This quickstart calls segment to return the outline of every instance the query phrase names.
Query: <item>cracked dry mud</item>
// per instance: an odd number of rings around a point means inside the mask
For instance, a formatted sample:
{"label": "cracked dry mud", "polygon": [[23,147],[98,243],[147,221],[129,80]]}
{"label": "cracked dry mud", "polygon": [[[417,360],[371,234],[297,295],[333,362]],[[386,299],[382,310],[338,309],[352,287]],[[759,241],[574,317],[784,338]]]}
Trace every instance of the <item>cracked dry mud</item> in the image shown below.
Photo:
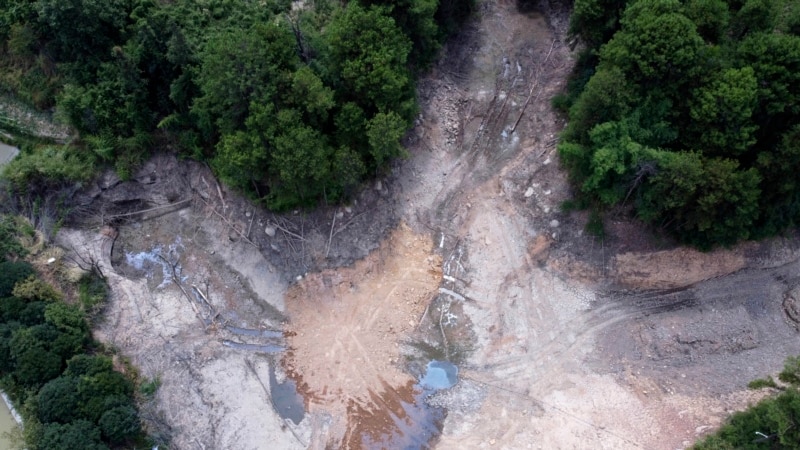
{"label": "cracked dry mud", "polygon": [[[460,368],[458,385],[427,397],[427,403],[448,411],[434,420],[434,438],[407,444],[445,449],[546,448],[681,449],[762,394],[746,390],[749,380],[779,371],[784,358],[800,349],[798,326],[799,239],[790,237],[704,254],[654,241],[634,222],[611,217],[605,242],[584,234],[585,212],[562,213],[558,205],[571,195],[554,146],[563,122],[550,108],[551,97],[562,90],[575,56],[564,43],[567,12],[545,1],[526,14],[508,2],[481,2],[475,20],[445,50],[443,59],[420,84],[421,117],[408,139],[409,159],[398,163],[389,177],[361,192],[349,206],[273,216],[216,185],[207,167],[162,155],[145,165],[132,183],[104,180],[86,190],[99,217],[186,201],[177,206],[115,220],[119,236],[107,229],[63,230],[59,238],[65,247],[100,261],[114,291],[97,337],[114,345],[149,377],[159,377],[163,384],[143,415],[150,429],[172,436],[172,449],[364,448],[382,436],[393,436],[386,448],[405,445],[401,435],[414,428],[407,404],[421,401],[414,382],[428,359],[452,359]],[[269,382],[297,380],[307,409],[299,423],[278,416]],[[181,266],[178,284],[160,270],[131,269],[123,255],[168,248],[179,240],[166,259]],[[245,338],[231,333],[229,325],[254,330],[286,330],[286,340]],[[225,346],[226,341],[284,347],[283,353],[255,352]],[[193,284],[207,294],[208,302],[184,296],[179,284],[192,295]]]}

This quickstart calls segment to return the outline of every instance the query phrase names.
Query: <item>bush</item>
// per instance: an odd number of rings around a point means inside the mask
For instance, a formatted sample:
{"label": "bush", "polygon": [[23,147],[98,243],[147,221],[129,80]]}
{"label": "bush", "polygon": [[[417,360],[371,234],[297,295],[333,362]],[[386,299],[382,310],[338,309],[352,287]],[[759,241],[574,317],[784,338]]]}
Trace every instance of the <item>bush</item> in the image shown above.
{"label": "bush", "polygon": [[140,432],[140,425],[137,411],[132,406],[119,406],[106,411],[101,417],[98,423],[104,437],[112,444],[119,444],[135,437]]}
{"label": "bush", "polygon": [[35,274],[33,267],[29,263],[22,261],[13,262],[5,261],[0,263],[0,299],[11,296],[15,285],[19,282]]}
{"label": "bush", "polygon": [[44,426],[43,433],[38,448],[53,450],[107,450],[109,447],[102,443],[101,438],[101,432],[99,428],[90,422],[85,420],[80,420],[67,424],[50,423]]}

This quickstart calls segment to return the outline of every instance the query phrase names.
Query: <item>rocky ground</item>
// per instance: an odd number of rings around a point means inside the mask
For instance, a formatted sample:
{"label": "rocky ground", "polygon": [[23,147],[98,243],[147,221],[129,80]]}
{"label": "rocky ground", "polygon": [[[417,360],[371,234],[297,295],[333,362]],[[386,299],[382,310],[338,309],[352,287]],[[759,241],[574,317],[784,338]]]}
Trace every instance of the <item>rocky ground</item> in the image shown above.
{"label": "rocky ground", "polygon": [[[172,448],[354,448],[405,445],[444,448],[683,448],[718,425],[732,410],[742,408],[761,394],[746,390],[747,381],[779,371],[784,358],[799,349],[798,239],[791,237],[704,254],[654,238],[638,224],[620,216],[607,219],[608,238],[600,240],[584,233],[585,213],[560,211],[570,192],[554,146],[564,120],[549,107],[551,98],[563,89],[575,56],[563,40],[567,13],[546,2],[522,13],[513,3],[482,2],[474,22],[445,49],[443,60],[420,84],[421,114],[407,141],[410,158],[397,163],[391,175],[365,188],[350,204],[276,215],[263,211],[217,184],[207,167],[162,154],[146,164],[132,181],[123,183],[109,175],[74,198],[76,228],[62,230],[59,239],[66,248],[102,265],[114,291],[97,334],[162,385],[143,417],[153,431],[172,438]],[[413,421],[430,413],[407,406],[422,402],[416,380],[429,359],[448,359],[460,367],[458,385],[427,397],[428,404],[446,408],[447,413],[424,423],[436,429],[422,441],[401,439],[420,431]],[[306,412],[289,420],[277,386],[297,384]]]}

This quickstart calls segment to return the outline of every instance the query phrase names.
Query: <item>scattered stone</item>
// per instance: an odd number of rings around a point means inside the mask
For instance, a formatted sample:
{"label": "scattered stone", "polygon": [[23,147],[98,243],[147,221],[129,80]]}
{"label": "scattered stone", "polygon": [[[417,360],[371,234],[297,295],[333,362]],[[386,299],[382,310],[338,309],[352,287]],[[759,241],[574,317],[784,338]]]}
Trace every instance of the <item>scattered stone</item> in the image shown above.
{"label": "scattered stone", "polygon": [[551,163],[551,159],[548,157],[543,163],[543,165],[549,165]]}
{"label": "scattered stone", "polygon": [[534,188],[532,187],[528,187],[524,194],[524,198],[528,198],[532,196],[534,192]]}
{"label": "scattered stone", "polygon": [[52,257],[48,259],[47,262],[48,265],[54,263],[56,260],[57,259]]}
{"label": "scattered stone", "polygon": [[267,225],[269,226],[265,227],[265,233],[270,237],[274,237],[276,234],[276,227],[275,227],[271,225]]}
{"label": "scattered stone", "polygon": [[339,219],[343,218],[344,214],[344,212],[340,211],[338,212],[337,212],[335,216],[336,216],[337,219]]}
{"label": "scattered stone", "polygon": [[344,209],[347,214],[351,214],[352,212],[352,208],[350,206],[346,206]]}
{"label": "scattered stone", "polygon": [[252,213],[250,211],[246,211],[245,214],[245,216],[249,218],[250,216],[251,218]]}
{"label": "scattered stone", "polygon": [[550,227],[555,228],[559,227],[560,223],[558,220],[554,219],[549,222]]}
{"label": "scattered stone", "polygon": [[375,182],[375,190],[380,191],[382,190],[383,186],[382,187],[382,182],[379,180]]}

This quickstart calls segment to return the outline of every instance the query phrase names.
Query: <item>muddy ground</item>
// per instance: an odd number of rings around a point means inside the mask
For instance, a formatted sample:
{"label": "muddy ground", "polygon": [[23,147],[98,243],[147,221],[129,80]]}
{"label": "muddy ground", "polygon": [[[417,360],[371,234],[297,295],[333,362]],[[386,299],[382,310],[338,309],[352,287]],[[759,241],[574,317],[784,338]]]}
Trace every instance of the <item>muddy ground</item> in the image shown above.
{"label": "muddy ground", "polygon": [[[620,215],[609,217],[605,241],[583,233],[586,213],[559,210],[571,194],[554,147],[563,122],[550,106],[551,98],[562,90],[576,57],[565,43],[566,11],[546,1],[522,13],[513,2],[482,2],[474,22],[445,49],[443,59],[420,84],[421,115],[406,141],[411,158],[398,162],[389,176],[366,187],[350,204],[275,215],[256,207],[218,184],[205,166],[164,155],[154,158],[128,183],[109,175],[75,197],[74,227],[60,232],[61,245],[101,265],[114,291],[96,334],[162,385],[142,415],[151,431],[181,449],[240,448],[629,448],[668,449],[683,448],[761,395],[745,389],[749,380],[779,371],[784,358],[800,349],[798,240],[793,236],[706,254],[670,245]],[[459,366],[459,382],[449,390],[426,392],[418,382],[429,360],[448,360]]]}

